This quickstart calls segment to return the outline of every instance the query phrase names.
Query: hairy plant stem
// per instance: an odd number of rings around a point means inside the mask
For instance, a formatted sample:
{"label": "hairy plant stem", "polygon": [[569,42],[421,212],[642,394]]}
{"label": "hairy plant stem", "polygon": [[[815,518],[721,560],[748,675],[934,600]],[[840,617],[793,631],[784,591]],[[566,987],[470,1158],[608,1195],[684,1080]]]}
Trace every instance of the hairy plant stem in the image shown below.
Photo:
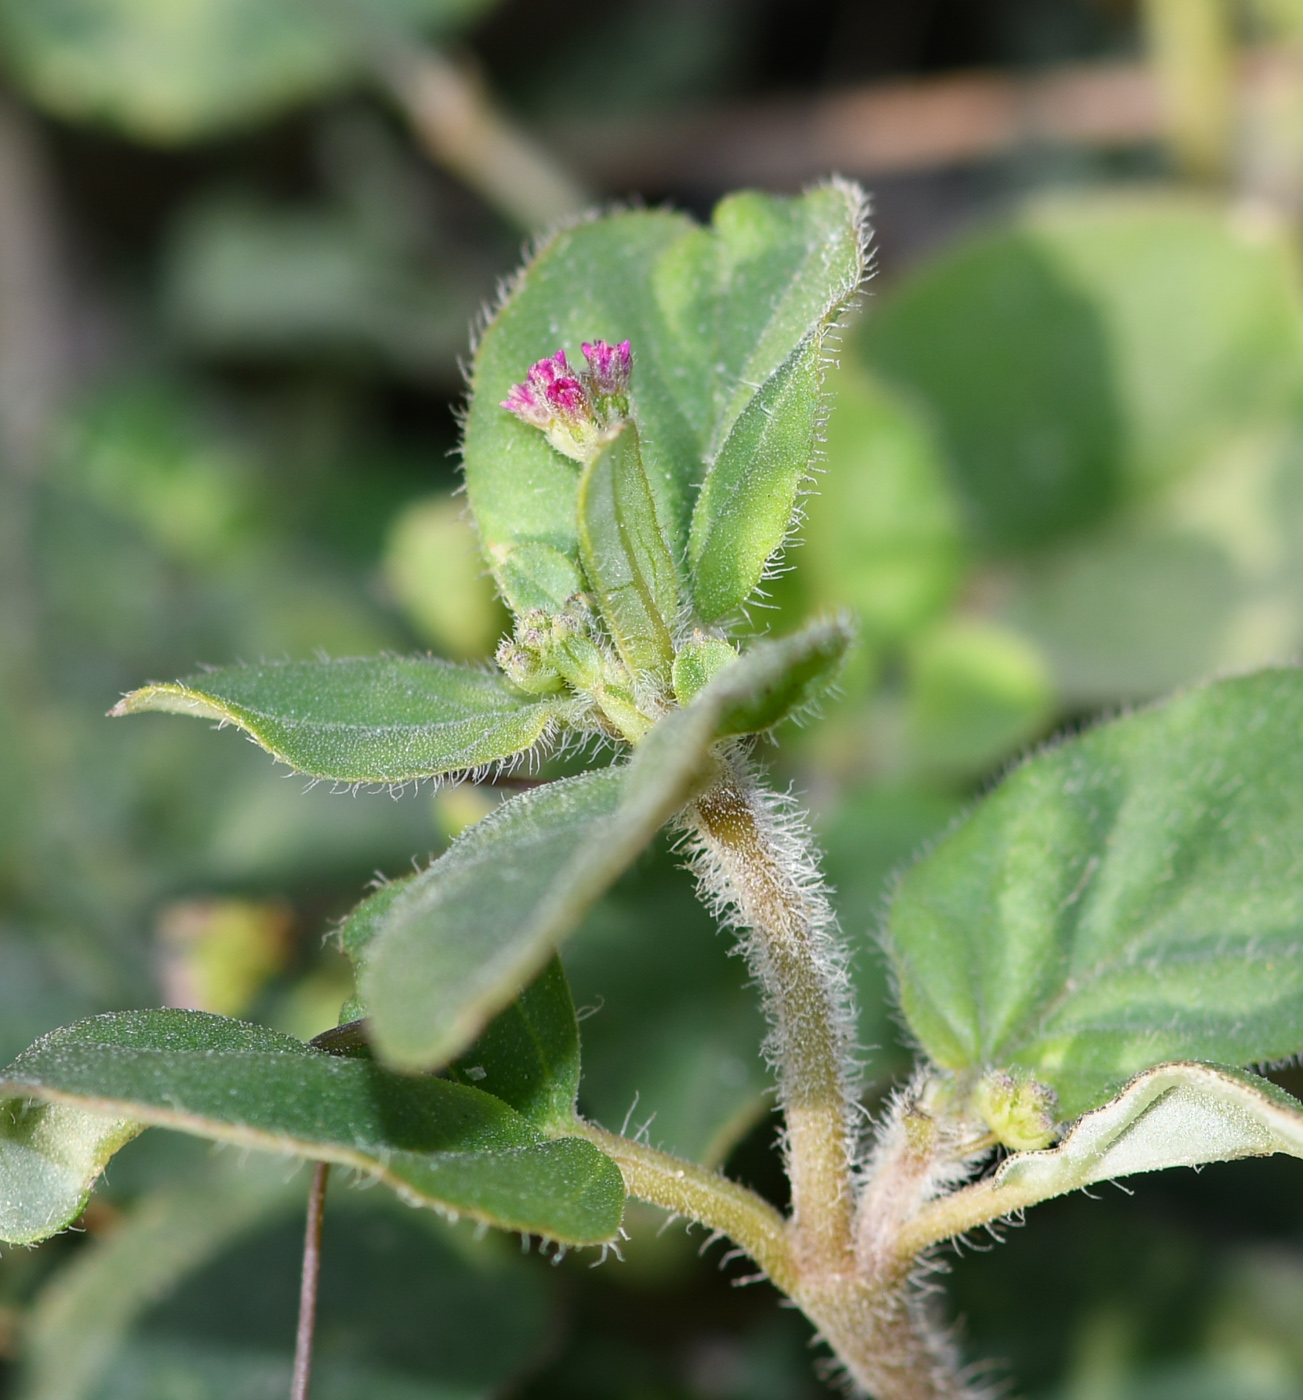
{"label": "hairy plant stem", "polygon": [[805,865],[776,836],[773,813],[742,764],[733,762],[714,785],[694,801],[688,819],[704,857],[703,884],[748,932],[748,954],[774,1022],[771,1050],[777,1065],[780,1101],[785,1117],[794,1243],[802,1276],[854,1274],[851,1096],[849,1082],[849,1039],[838,972],[824,947],[830,915],[821,892],[804,881]]}
{"label": "hairy plant stem", "polygon": [[727,1235],[756,1261],[777,1287],[792,1295],[799,1284],[787,1223],[777,1210],[754,1192],[711,1170],[583,1121],[573,1130],[588,1138],[618,1163],[629,1194]]}

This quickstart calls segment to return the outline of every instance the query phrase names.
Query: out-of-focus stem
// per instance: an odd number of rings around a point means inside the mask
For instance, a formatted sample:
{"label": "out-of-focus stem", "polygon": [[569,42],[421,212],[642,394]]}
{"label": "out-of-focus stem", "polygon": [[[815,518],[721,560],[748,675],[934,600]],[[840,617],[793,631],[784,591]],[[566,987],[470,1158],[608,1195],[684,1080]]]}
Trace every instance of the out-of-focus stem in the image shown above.
{"label": "out-of-focus stem", "polygon": [[468,66],[454,62],[442,53],[414,42],[388,46],[376,61],[376,72],[406,115],[425,152],[484,197],[486,201],[523,229],[545,228],[582,211],[593,202],[587,192],[547,152],[521,131],[497,108],[482,81]]}
{"label": "out-of-focus stem", "polygon": [[330,1163],[318,1162],[314,1167],[308,1202],[302,1265],[299,1311],[290,1400],[308,1400],[310,1383],[321,1259],[321,1242],[326,1192],[330,1167]]}
{"label": "out-of-focus stem", "polygon": [[1168,140],[1177,164],[1188,174],[1205,179],[1220,179],[1226,175],[1230,159],[1233,133],[1234,59],[1230,4],[1225,0],[1145,0],[1144,10],[1150,57],[1162,98]]}

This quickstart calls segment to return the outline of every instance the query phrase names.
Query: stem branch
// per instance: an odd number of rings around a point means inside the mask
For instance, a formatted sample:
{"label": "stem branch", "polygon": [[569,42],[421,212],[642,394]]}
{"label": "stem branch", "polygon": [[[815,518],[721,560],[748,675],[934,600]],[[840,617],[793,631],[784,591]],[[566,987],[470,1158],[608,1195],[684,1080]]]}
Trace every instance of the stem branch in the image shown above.
{"label": "stem branch", "polygon": [[755,1260],[778,1288],[790,1294],[795,1290],[798,1274],[790,1243],[787,1224],[777,1210],[752,1191],[708,1169],[583,1121],[574,1128],[615,1160],[621,1171],[629,1194],[672,1211],[724,1233]]}

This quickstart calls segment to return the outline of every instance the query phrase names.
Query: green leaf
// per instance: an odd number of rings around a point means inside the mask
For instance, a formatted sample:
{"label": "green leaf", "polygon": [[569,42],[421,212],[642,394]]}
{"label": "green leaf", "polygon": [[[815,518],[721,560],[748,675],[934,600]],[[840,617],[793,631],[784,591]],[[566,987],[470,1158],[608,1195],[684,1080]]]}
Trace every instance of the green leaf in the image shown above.
{"label": "green leaf", "polygon": [[720,737],[769,727],[820,693],[848,642],[842,625],[823,622],[779,643],[762,643],[708,684],[689,707],[670,712],[641,743],[628,764],[554,782],[511,798],[460,836],[445,854],[398,892],[380,922],[361,980],[362,997],[371,1015],[375,1043],[384,1059],[407,1070],[435,1067],[455,1057],[540,969],[589,908],[648,844],[658,829],[686,803],[712,770],[711,745]]}
{"label": "green leaf", "polygon": [[352,22],[327,6],[301,5],[292,0],[195,0],[159,5],[147,0],[48,0],[37,6],[6,0],[0,6],[0,35],[10,70],[31,96],[62,117],[109,124],[139,139],[164,144],[182,142],[253,124],[289,106],[309,100],[356,80],[364,69],[363,24],[413,24],[446,33],[484,8],[485,0],[366,0]]}
{"label": "green leaf", "polygon": [[755,644],[739,661],[721,671],[703,694],[720,709],[715,733],[724,736],[764,732],[816,705],[836,681],[854,637],[848,621],[843,618],[819,619],[789,637]]}
{"label": "green leaf", "polygon": [[827,388],[834,407],[825,431],[824,456],[817,486],[804,502],[803,550],[796,580],[816,608],[852,608],[870,645],[905,641],[946,607],[961,582],[964,550],[960,507],[948,478],[944,456],[928,421],[919,408],[871,378],[859,366],[845,364],[830,373]]}
{"label": "green leaf", "polygon": [[654,503],[642,464],[636,428],[629,424],[584,470],[579,489],[579,543],[583,568],[620,655],[634,676],[667,674],[675,655],[671,633],[680,607],[674,563],[657,522]]}
{"label": "green leaf", "polygon": [[1303,1049],[1303,893],[1298,864],[1303,841],[1303,671],[1277,670],[1208,685],[1153,709],[1115,721],[1042,753],[1015,771],[955,830],[903,878],[890,913],[888,942],[909,1027],[929,1056],[945,1068],[1019,1067],[1056,1090],[1068,1118],[1098,1106],[1135,1073],[1165,1061],[1187,1058],[1241,1064],[1275,1061]]}
{"label": "green leaf", "polygon": [[[850,186],[831,183],[794,200],[744,193],[721,202],[708,229],[661,211],[621,212],[557,234],[525,269],[477,349],[464,447],[468,494],[490,565],[512,609],[541,605],[537,595],[554,591],[523,550],[544,546],[539,562],[555,571],[556,557],[578,563],[577,468],[548,446],[542,435],[499,407],[534,362],[562,347],[576,365],[585,339],[631,340],[635,359],[630,404],[660,530],[675,560],[686,557],[690,521],[698,484],[757,395],[779,396],[781,371],[802,345],[816,342],[857,288],[863,269],[861,196]],[[808,453],[795,469],[799,478],[809,465]]]}
{"label": "green leaf", "polygon": [[449,1073],[460,1082],[469,1084],[504,1101],[539,1128],[563,1133],[573,1126],[580,1079],[580,1046],[577,1021],[567,979],[559,959],[554,957],[537,979],[489,1023],[468,1051],[450,1066]]}
{"label": "green leaf", "polygon": [[385,1181],[408,1202],[577,1243],[607,1239],[617,1230],[623,1205],[623,1183],[614,1164],[581,1138],[547,1138],[519,1113],[485,1092],[443,1079],[399,1077],[368,1061],[323,1054],[284,1034],[199,1012],[166,1010],[102,1015],[53,1033],[24,1053],[0,1078],[0,1095],[7,1099],[0,1122],[0,1238],[29,1241],[53,1233],[76,1217],[105,1161],[139,1125],[165,1126],[211,1139],[347,1165]]}
{"label": "green leaf", "polygon": [[868,365],[918,398],[934,415],[978,542],[998,553],[1028,548],[1101,521],[1123,500],[1183,471],[1217,442],[1296,400],[1303,381],[1303,333],[1295,250],[1285,233],[1186,195],[1067,198],[1037,205],[997,231],[981,234],[905,281],[866,324],[859,343]]}
{"label": "green leaf", "polygon": [[428,657],[383,658],[264,664],[215,670],[172,684],[151,684],[127,695],[111,712],[115,717],[155,710],[235,723],[278,760],[309,776],[352,783],[399,783],[499,762],[526,750],[541,739],[562,713],[556,705],[519,699],[493,673]]}
{"label": "green leaf", "polygon": [[693,514],[689,544],[693,575],[692,591],[699,615],[706,622],[715,622],[739,608],[758,586],[767,561],[781,546],[791,528],[799,484],[808,473],[815,449],[822,373],[820,339],[812,336],[791,354],[739,416],[707,474]]}

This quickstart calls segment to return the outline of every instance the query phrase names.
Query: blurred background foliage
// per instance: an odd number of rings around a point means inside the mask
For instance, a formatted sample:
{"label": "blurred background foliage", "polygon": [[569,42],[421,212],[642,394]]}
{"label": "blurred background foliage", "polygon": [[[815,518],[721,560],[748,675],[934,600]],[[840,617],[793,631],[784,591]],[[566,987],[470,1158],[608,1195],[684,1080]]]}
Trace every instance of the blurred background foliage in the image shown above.
{"label": "blurred background foliage", "polygon": [[[1297,657],[1303,645],[1303,4],[1293,0],[585,0],[557,9],[507,0],[0,0],[0,1052],[95,1010],[170,1002],[251,1017],[308,1037],[333,1022],[351,983],[329,931],[377,872],[396,875],[492,808],[499,788],[338,795],[279,773],[248,745],[163,720],[109,726],[102,715],[123,689],[213,661],[419,648],[483,658],[504,627],[455,493],[456,416],[468,327],[533,230],[603,199],[668,200],[702,215],[735,184],[791,190],[835,167],[875,190],[879,270],[829,383],[835,406],[800,548],[754,622],[783,629],[818,607],[853,608],[863,640],[837,701],[766,755],[812,804],[855,961],[870,1108],[909,1070],[872,935],[894,872],[1030,744],[1204,676]],[[790,1400],[816,1394],[805,1326],[763,1286],[737,1291],[702,1242],[632,1206],[625,1262],[551,1264],[338,1183],[327,1222],[318,1388],[320,1399]],[[966,1349],[1044,1400],[1284,1400],[1303,1396],[1303,1198],[1293,1164],[1266,1161],[1137,1181],[1133,1193],[1052,1202],[996,1252],[953,1259],[952,1298]],[[262,1400],[287,1390],[304,1174],[155,1132],[125,1151],[77,1233],[0,1258],[0,1393],[15,1400]],[[595,912],[568,957],[585,1044],[584,1110],[782,1195],[754,995],[667,849],[656,851]]]}

